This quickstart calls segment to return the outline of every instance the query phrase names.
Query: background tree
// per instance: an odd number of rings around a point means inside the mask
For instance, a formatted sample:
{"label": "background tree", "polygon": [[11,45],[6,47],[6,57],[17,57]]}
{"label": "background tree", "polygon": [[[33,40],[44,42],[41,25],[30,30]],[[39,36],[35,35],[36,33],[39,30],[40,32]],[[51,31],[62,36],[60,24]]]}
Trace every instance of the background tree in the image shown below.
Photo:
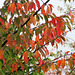
{"label": "background tree", "polygon": [[[0,10],[0,46],[0,74],[5,75],[13,75],[11,74],[18,75],[38,75],[36,74],[40,75],[44,74],[49,71],[51,71],[47,74],[61,74],[63,69],[67,70],[65,73],[66,75],[69,74],[74,74],[75,58],[75,53],[69,53],[69,51],[67,51],[63,56],[61,52],[58,52],[56,56],[54,53],[49,52],[49,51],[47,47],[51,42],[52,47],[53,46],[55,45],[58,50],[58,45],[60,42],[61,46],[66,40],[65,41],[65,37],[67,33],[67,32],[72,31],[71,26],[74,20],[74,15],[70,12],[66,15],[56,16],[55,13],[52,12],[52,10],[54,6],[51,4],[46,4],[51,0],[47,0],[44,4],[43,0],[41,0],[43,3],[42,7],[39,0],[5,0],[4,5]],[[55,56],[55,59],[51,59],[47,56]],[[66,31],[66,28],[70,29],[69,30],[69,31]],[[65,69],[65,65],[67,68]],[[66,3],[67,0],[65,0]],[[71,1],[69,0],[68,0],[69,2]],[[35,37],[35,39],[32,38]]]}

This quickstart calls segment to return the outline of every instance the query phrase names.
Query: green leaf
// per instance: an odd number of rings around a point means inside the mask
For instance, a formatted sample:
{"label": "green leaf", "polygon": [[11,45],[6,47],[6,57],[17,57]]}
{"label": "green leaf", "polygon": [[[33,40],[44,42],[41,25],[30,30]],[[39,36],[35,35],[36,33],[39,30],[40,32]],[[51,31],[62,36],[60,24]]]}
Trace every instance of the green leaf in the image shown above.
{"label": "green leaf", "polygon": [[19,34],[17,37],[16,35],[16,40],[19,45],[20,43],[20,39]]}

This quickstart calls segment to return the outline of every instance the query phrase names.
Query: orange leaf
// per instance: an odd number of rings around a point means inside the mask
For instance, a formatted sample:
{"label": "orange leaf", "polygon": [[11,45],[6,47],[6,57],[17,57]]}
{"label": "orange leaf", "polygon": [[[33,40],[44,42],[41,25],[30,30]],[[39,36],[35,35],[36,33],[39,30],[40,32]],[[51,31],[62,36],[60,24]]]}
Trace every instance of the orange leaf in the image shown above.
{"label": "orange leaf", "polygon": [[61,60],[58,60],[57,65],[58,63],[58,66],[59,68],[61,64]]}
{"label": "orange leaf", "polygon": [[0,21],[4,28],[4,23],[2,19],[0,17]]}
{"label": "orange leaf", "polygon": [[62,59],[61,63],[61,67],[64,68],[65,64],[65,59]]}
{"label": "orange leaf", "polygon": [[31,47],[33,51],[35,46],[35,41],[32,41]]}
{"label": "orange leaf", "polygon": [[16,73],[18,69],[18,62],[17,64],[16,62],[15,67]]}
{"label": "orange leaf", "polygon": [[16,46],[16,40],[11,41],[13,42],[13,46]]}
{"label": "orange leaf", "polygon": [[40,8],[40,4],[38,0],[35,0],[37,5],[38,9]]}
{"label": "orange leaf", "polygon": [[48,71],[48,67],[45,65],[44,65],[41,67],[44,73]]}
{"label": "orange leaf", "polygon": [[0,59],[3,60],[4,65],[5,63],[5,59],[3,55],[3,52],[4,51],[0,50]]}
{"label": "orange leaf", "polygon": [[32,22],[34,26],[36,24],[36,20],[34,16],[33,17],[33,13],[30,18],[31,24]]}
{"label": "orange leaf", "polygon": [[24,72],[24,66],[21,62],[20,64],[23,72]]}
{"label": "orange leaf", "polygon": [[58,44],[56,42],[56,47],[58,50]]}
{"label": "orange leaf", "polygon": [[28,56],[28,52],[27,51],[23,53],[24,59],[24,60],[27,64],[29,60]]}
{"label": "orange leaf", "polygon": [[7,40],[10,47],[12,48],[11,36],[11,35],[10,33],[7,37]]}
{"label": "orange leaf", "polygon": [[15,67],[15,63],[12,64],[12,70],[11,68],[12,73],[14,73]]}
{"label": "orange leaf", "polygon": [[75,52],[73,55],[72,53],[72,58],[75,59]]}
{"label": "orange leaf", "polygon": [[46,15],[49,13],[49,6],[47,6]]}
{"label": "orange leaf", "polygon": [[39,57],[41,61],[41,57],[39,52],[37,51],[36,50],[34,58],[35,57],[37,59]]}
{"label": "orange leaf", "polygon": [[51,64],[51,68],[53,72],[55,69],[55,65],[53,64]]}
{"label": "orange leaf", "polygon": [[12,3],[10,5],[9,3],[8,9],[8,13],[10,13],[10,10],[14,16],[14,12],[16,9],[15,5],[16,4]]}
{"label": "orange leaf", "polygon": [[44,4],[41,6],[41,13],[45,16]]}

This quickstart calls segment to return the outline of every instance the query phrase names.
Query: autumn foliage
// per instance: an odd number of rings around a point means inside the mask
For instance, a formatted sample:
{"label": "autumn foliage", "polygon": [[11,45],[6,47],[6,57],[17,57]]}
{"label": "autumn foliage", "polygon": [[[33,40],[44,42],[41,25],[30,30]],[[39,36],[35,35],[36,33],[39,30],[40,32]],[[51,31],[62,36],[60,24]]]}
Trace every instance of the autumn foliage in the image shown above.
{"label": "autumn foliage", "polygon": [[[49,49],[47,47],[51,42],[51,46],[54,46],[54,44],[57,50],[58,48],[58,44],[64,45],[62,43],[66,41],[65,37],[67,33],[66,28],[68,28],[70,32],[71,30],[71,26],[74,20],[74,15],[71,14],[71,12],[67,15],[56,16],[54,12],[52,11],[54,7],[52,4],[48,3],[50,1],[48,0],[42,5],[40,4],[40,0],[22,0],[18,1],[14,0],[7,0],[4,2],[4,6],[0,9],[1,14],[0,17],[0,74],[3,75],[25,75],[23,74],[30,75],[37,75],[37,74],[41,75],[46,73],[46,71],[49,75],[53,73],[55,74],[59,74],[61,75],[62,71],[62,69],[65,69],[66,65],[67,64],[70,70],[71,71],[72,71],[75,65],[75,53],[72,53],[70,54],[70,51],[68,51],[61,56],[59,56],[53,59],[53,60],[49,57],[47,56],[51,56]],[[66,58],[69,54],[70,56],[71,57]],[[42,23],[41,24],[41,19],[44,22]],[[69,2],[71,1],[69,0],[68,0]],[[10,18],[7,17],[10,16]],[[40,11],[41,13],[38,12]],[[66,0],[65,1],[66,3]],[[53,53],[52,54],[53,56]]]}

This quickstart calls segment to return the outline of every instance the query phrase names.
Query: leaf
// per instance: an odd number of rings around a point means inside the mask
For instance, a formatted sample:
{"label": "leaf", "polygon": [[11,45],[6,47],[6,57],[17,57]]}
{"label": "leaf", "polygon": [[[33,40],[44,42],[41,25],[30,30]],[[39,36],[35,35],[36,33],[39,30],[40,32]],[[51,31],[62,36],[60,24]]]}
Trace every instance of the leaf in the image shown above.
{"label": "leaf", "polygon": [[41,13],[45,16],[44,4],[41,6]]}
{"label": "leaf", "polygon": [[55,69],[55,66],[52,62],[51,67],[52,71],[56,70]]}
{"label": "leaf", "polygon": [[41,67],[44,73],[48,71],[48,67],[45,65],[44,65]]}
{"label": "leaf", "polygon": [[12,64],[12,70],[11,68],[12,73],[14,73],[15,67],[15,63]]}
{"label": "leaf", "polygon": [[58,44],[56,42],[56,47],[58,50]]}
{"label": "leaf", "polygon": [[7,35],[7,40],[10,47],[12,48],[12,43],[11,38],[11,34]]}
{"label": "leaf", "polygon": [[0,21],[4,28],[4,23],[2,19],[0,17]]}
{"label": "leaf", "polygon": [[17,64],[16,62],[15,67],[16,73],[18,69],[18,62]]}
{"label": "leaf", "polygon": [[21,63],[20,63],[22,71],[24,72],[24,65]]}
{"label": "leaf", "polygon": [[26,50],[23,54],[24,58],[24,60],[27,64],[29,60],[28,56],[28,52]]}
{"label": "leaf", "polygon": [[3,55],[3,51],[1,49],[0,52],[0,59],[3,60],[3,64],[5,64],[5,59]]}
{"label": "leaf", "polygon": [[58,60],[57,64],[58,66],[59,68],[61,64],[61,60]]}
{"label": "leaf", "polygon": [[69,53],[71,51],[67,51],[65,54],[65,55]]}
{"label": "leaf", "polygon": [[34,16],[33,17],[33,13],[30,18],[31,24],[32,22],[34,26],[36,24],[36,20]]}
{"label": "leaf", "polygon": [[8,13],[10,13],[10,10],[11,12],[14,16],[14,12],[16,9],[15,5],[16,4],[12,3],[10,5],[9,3],[8,9]]}
{"label": "leaf", "polygon": [[61,28],[60,30],[61,26],[60,22],[61,21],[57,20],[57,24],[56,28],[58,36],[62,35],[61,34]]}
{"label": "leaf", "polygon": [[37,51],[36,50],[35,55],[34,57],[37,58],[35,59],[40,58],[41,61],[41,56],[39,52]]}
{"label": "leaf", "polygon": [[60,39],[58,37],[56,40],[57,43],[60,43]]}
{"label": "leaf", "polygon": [[38,0],[35,0],[37,5],[38,9],[40,8],[40,4]]}
{"label": "leaf", "polygon": [[40,66],[45,62],[42,60],[40,60]]}
{"label": "leaf", "polygon": [[65,59],[62,59],[61,63],[61,67],[64,68],[65,64]]}
{"label": "leaf", "polygon": [[32,10],[33,7],[35,11],[36,9],[36,7],[34,2],[30,2],[28,7],[28,11]]}
{"label": "leaf", "polygon": [[32,41],[31,47],[33,51],[35,46],[35,41]]}
{"label": "leaf", "polygon": [[47,6],[46,15],[48,15],[49,11],[49,6]]}
{"label": "leaf", "polygon": [[13,46],[16,46],[16,42],[17,44],[16,40],[11,41],[13,42]]}
{"label": "leaf", "polygon": [[50,15],[52,13],[52,9],[53,5],[52,4],[48,4],[50,7]]}
{"label": "leaf", "polygon": [[72,58],[75,59],[75,52],[73,55],[72,53]]}

